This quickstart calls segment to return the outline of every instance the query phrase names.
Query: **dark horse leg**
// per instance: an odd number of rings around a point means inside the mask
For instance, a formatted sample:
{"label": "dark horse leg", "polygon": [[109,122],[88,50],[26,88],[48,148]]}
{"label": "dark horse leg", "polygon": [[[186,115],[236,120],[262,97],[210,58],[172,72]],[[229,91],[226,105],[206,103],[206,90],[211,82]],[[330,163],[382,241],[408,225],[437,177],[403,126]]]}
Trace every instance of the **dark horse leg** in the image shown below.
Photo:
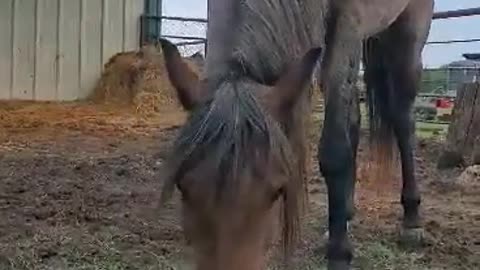
{"label": "dark horse leg", "polygon": [[353,214],[353,182],[355,175],[355,161],[358,132],[351,117],[352,104],[356,90],[354,86],[358,72],[361,49],[361,38],[352,31],[344,31],[345,22],[337,21],[329,26],[326,51],[322,65],[321,84],[325,93],[325,117],[321,140],[319,146],[319,159],[320,169],[326,180],[328,192],[329,226],[329,237],[327,255],[329,263],[328,270],[334,270],[349,269],[353,255],[353,251],[347,233],[347,222]]}
{"label": "dark horse leg", "polygon": [[370,98],[371,113],[372,121],[379,121],[382,130],[388,132],[381,135],[394,134],[396,138],[401,158],[403,183],[401,200],[404,210],[403,230],[410,239],[404,240],[419,240],[421,230],[416,230],[421,227],[420,222],[419,209],[421,198],[415,173],[414,155],[415,121],[412,114],[412,108],[420,83],[422,69],[421,54],[429,31],[431,14],[423,14],[432,10],[418,5],[431,5],[431,1],[413,1],[388,29],[374,37],[369,39],[365,44],[365,62],[366,70],[365,77]]}
{"label": "dark horse leg", "polygon": [[[357,153],[359,144],[360,136],[361,114],[360,110],[359,89],[354,88],[351,93],[352,93],[350,101],[348,107],[347,105],[348,113],[347,128],[349,133],[349,137],[351,146],[353,163],[353,169],[352,176],[349,180],[346,185],[346,204],[347,226],[347,233],[349,229],[348,222],[352,220],[354,216],[356,211],[354,202],[355,186],[357,179]],[[326,236],[330,235],[327,231]]]}
{"label": "dark horse leg", "polygon": [[353,159],[353,176],[347,190],[347,220],[350,221],[353,219],[355,212],[354,196],[355,192],[355,186],[357,179],[357,153],[359,144],[360,136],[361,114],[360,110],[359,91],[355,86],[352,95],[351,102],[349,110],[349,134],[351,143]]}

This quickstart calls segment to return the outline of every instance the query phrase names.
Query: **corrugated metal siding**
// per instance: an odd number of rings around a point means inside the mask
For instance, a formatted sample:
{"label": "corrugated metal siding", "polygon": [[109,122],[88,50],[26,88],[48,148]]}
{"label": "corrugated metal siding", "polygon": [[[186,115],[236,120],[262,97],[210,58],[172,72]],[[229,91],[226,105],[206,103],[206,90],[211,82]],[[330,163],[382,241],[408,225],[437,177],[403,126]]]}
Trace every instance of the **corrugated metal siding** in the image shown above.
{"label": "corrugated metal siding", "polygon": [[144,10],[144,0],[0,0],[0,99],[45,100],[72,100],[84,98],[90,93],[99,77],[103,66],[114,53],[137,49],[139,44],[140,26],[140,17]]}

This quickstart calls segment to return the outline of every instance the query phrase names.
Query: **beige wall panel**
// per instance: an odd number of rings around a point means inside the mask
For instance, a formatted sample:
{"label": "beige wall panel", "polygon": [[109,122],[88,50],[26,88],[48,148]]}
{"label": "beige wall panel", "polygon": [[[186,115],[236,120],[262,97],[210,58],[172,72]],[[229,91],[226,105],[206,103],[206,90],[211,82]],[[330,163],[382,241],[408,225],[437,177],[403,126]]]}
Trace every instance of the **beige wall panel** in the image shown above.
{"label": "beige wall panel", "polygon": [[103,59],[102,52],[102,33],[103,35],[102,26],[102,7],[103,9],[102,1],[82,0],[81,29],[81,55],[80,59],[81,69],[81,87],[79,95],[79,98],[85,98],[90,94],[96,83],[101,73]]}
{"label": "beige wall panel", "polygon": [[124,0],[103,0],[104,4],[103,15],[103,50],[102,54],[103,58],[103,65],[109,60],[111,56],[121,51],[122,51],[124,36],[123,26],[124,18]]}
{"label": "beige wall panel", "polygon": [[58,60],[57,56],[58,32],[58,0],[37,0],[36,33],[36,50],[35,54],[36,58],[35,63],[35,79],[34,98],[37,100],[53,100],[57,99],[57,88]]}
{"label": "beige wall panel", "polygon": [[45,100],[73,100],[85,98],[91,93],[101,74],[103,64],[118,52],[135,50],[139,47],[140,27],[140,17],[144,10],[144,0],[0,0],[0,99]]}
{"label": "beige wall panel", "polygon": [[35,27],[35,20],[36,14],[35,9],[36,1],[32,0],[14,0],[14,33],[13,44],[14,48],[13,63],[13,88],[12,99],[25,99],[29,100],[34,98],[34,93],[33,89],[35,76]]}
{"label": "beige wall panel", "polygon": [[80,94],[80,28],[81,0],[61,0],[59,10],[59,60],[58,93],[58,100],[74,100],[78,98]]}
{"label": "beige wall panel", "polygon": [[124,33],[124,38],[123,51],[129,51],[137,49],[139,47],[140,31],[141,31],[140,24],[140,17],[144,11],[144,0],[125,0]]}
{"label": "beige wall panel", "polygon": [[0,0],[0,67],[0,99],[11,99],[12,69],[12,56],[13,50],[12,45],[13,37],[12,33],[13,13],[13,0]]}

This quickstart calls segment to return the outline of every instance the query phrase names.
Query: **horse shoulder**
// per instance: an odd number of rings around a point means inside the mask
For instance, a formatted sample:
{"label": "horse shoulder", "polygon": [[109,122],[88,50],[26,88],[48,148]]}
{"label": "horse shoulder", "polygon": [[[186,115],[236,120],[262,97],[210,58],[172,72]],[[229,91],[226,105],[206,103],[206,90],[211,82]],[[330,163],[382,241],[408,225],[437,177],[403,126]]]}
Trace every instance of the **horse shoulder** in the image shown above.
{"label": "horse shoulder", "polygon": [[338,16],[337,21],[337,28],[344,29],[355,29],[356,33],[362,38],[374,35],[384,30],[390,26],[407,7],[409,3],[417,0],[342,0],[332,2],[336,11]]}

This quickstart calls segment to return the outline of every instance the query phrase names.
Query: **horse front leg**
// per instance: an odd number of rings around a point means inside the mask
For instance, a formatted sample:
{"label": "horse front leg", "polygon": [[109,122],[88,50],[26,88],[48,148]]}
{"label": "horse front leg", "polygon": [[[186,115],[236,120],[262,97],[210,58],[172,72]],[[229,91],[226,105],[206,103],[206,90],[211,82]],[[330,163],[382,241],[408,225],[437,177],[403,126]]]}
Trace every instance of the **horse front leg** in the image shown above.
{"label": "horse front leg", "polygon": [[351,218],[353,210],[353,181],[355,177],[355,153],[358,139],[355,135],[351,117],[352,101],[356,90],[354,86],[358,73],[361,46],[360,39],[349,31],[339,31],[337,30],[330,37],[322,67],[322,85],[326,95],[325,119],[321,139],[319,145],[319,163],[321,172],[326,180],[328,193],[329,235],[327,255],[329,270],[344,270],[349,269],[353,256],[353,250],[347,232],[347,222]]}
{"label": "horse front leg", "polygon": [[417,179],[415,173],[415,160],[414,156],[415,140],[415,120],[412,113],[415,96],[419,88],[422,68],[419,51],[417,43],[411,43],[403,44],[401,51],[405,53],[402,59],[393,57],[392,70],[395,88],[393,95],[396,101],[391,109],[395,111],[393,114],[393,128],[396,136],[401,159],[403,184],[402,186],[401,201],[404,211],[404,216],[401,237],[402,242],[416,245],[421,242],[423,235],[423,231],[419,211],[421,200],[421,196]]}
{"label": "horse front leg", "polygon": [[423,241],[423,232],[419,210],[420,210],[421,198],[418,181],[415,175],[415,160],[414,156],[415,142],[415,120],[412,113],[416,95],[420,88],[422,69],[422,53],[429,32],[433,10],[433,0],[423,0],[421,1],[412,1],[406,9],[388,31],[384,39],[388,47],[386,51],[390,53],[388,61],[390,65],[389,70],[393,80],[393,101],[390,107],[394,132],[396,136],[401,159],[403,184],[401,197],[404,213],[401,240],[409,244],[418,245]]}
{"label": "horse front leg", "polygon": [[353,176],[349,184],[349,188],[347,191],[347,213],[348,221],[352,220],[354,216],[356,211],[355,204],[355,189],[357,178],[357,155],[360,138],[361,116],[360,106],[360,102],[358,94],[359,90],[358,88],[354,88],[353,93],[350,110],[349,117],[349,131],[350,139],[352,147],[353,163]]}

